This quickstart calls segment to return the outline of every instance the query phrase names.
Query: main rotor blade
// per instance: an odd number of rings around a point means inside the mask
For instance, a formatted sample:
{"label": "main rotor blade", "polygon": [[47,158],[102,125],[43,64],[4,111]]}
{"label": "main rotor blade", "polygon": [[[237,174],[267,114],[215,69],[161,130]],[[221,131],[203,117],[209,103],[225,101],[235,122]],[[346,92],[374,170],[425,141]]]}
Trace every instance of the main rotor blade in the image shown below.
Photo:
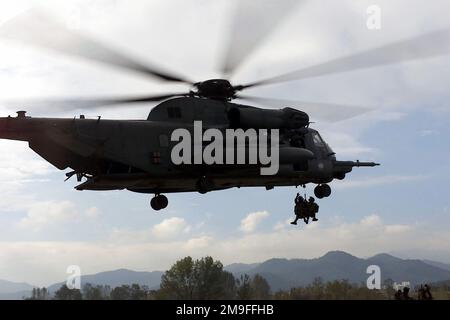
{"label": "main rotor blade", "polygon": [[346,120],[366,113],[374,110],[375,109],[364,107],[360,107],[348,105],[334,104],[303,101],[298,101],[250,96],[242,95],[238,95],[237,98],[261,104],[262,105],[280,108],[281,107],[291,107],[298,109],[307,113],[314,119],[324,120],[328,122],[336,122]]}
{"label": "main rotor blade", "polygon": [[119,67],[146,75],[155,77],[163,80],[193,84],[186,79],[159,69],[147,65],[125,55],[116,50],[86,36],[69,29],[64,24],[60,23],[37,9],[30,9],[30,10],[16,17],[9,21],[0,28],[0,36],[5,37],[38,47],[46,49],[50,49],[68,55],[86,59],[110,65],[115,67]]}
{"label": "main rotor blade", "polygon": [[296,0],[239,0],[236,5],[236,9],[226,48],[224,49],[225,55],[221,69],[222,73],[228,75],[232,73],[253,51],[284,19],[300,1]]}
{"label": "main rotor blade", "polygon": [[102,98],[73,98],[61,99],[57,98],[16,100],[0,101],[0,104],[9,106],[13,106],[23,108],[30,108],[58,110],[67,110],[82,109],[95,108],[105,106],[119,105],[162,101],[173,97],[189,95],[186,93],[174,93],[170,94],[167,94],[151,96],[129,97],[119,98],[110,98],[106,97]]}
{"label": "main rotor blade", "polygon": [[429,58],[450,53],[450,29],[443,29],[426,34],[407,40],[393,43],[359,53],[336,59],[306,68],[301,69],[278,76],[255,82],[242,86],[238,86],[241,90],[247,88],[257,86],[289,81],[309,78],[345,72],[408,61]]}

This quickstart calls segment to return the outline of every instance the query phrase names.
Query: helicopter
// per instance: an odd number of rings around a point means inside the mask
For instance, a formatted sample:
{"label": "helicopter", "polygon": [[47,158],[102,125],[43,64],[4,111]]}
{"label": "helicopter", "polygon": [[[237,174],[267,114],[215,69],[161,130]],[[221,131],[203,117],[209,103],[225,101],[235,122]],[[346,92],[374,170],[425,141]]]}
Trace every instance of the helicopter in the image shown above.
{"label": "helicopter", "polygon": [[[155,211],[168,207],[168,199],[164,194],[183,192],[195,192],[204,193],[232,188],[263,187],[268,190],[282,186],[303,186],[315,183],[314,194],[320,199],[331,196],[330,182],[336,179],[342,180],[356,167],[376,167],[379,163],[371,162],[337,160],[335,153],[316,130],[312,128],[309,115],[298,107],[285,107],[281,109],[263,108],[234,102],[235,99],[265,104],[276,102],[289,103],[281,99],[269,99],[243,95],[241,92],[249,88],[343,72],[446,54],[450,51],[448,44],[438,47],[429,44],[449,43],[450,30],[441,30],[408,40],[398,42],[295,71],[279,76],[244,84],[235,85],[226,79],[211,79],[198,82],[145,64],[82,34],[65,28],[46,15],[34,20],[33,28],[42,36],[36,37],[22,30],[23,24],[29,28],[30,16],[24,15],[1,27],[0,35],[10,32],[12,38],[32,45],[139,73],[161,81],[188,84],[191,88],[183,92],[133,97],[49,99],[28,101],[27,105],[62,106],[89,108],[101,106],[159,102],[149,113],[147,119],[129,120],[88,119],[83,115],[72,118],[50,118],[30,117],[26,111],[18,111],[16,117],[0,117],[0,139],[26,141],[32,150],[60,170],[71,169],[66,175],[67,180],[75,176],[80,183],[74,189],[95,191],[124,190],[151,195],[150,205]],[[181,128],[193,133],[195,121],[201,121],[204,130],[213,129],[220,131],[232,129],[278,130],[279,171],[272,175],[260,175],[261,164],[174,164],[170,155],[176,143],[171,137],[174,131]],[[227,52],[222,71],[228,75],[236,69],[243,57],[236,57],[232,44]],[[233,34],[239,38],[239,31]],[[360,110],[352,113],[365,113]],[[238,43],[235,38],[231,43]]]}

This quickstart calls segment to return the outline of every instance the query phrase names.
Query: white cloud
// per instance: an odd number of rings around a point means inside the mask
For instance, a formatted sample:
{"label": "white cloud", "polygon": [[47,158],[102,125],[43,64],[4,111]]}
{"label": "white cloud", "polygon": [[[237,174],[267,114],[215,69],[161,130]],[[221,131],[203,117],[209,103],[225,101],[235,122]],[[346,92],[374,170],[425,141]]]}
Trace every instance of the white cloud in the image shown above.
{"label": "white cloud", "polygon": [[85,215],[89,218],[96,218],[100,216],[101,215],[101,211],[96,207],[94,207],[96,206],[88,208],[85,212]]}
{"label": "white cloud", "polygon": [[14,141],[0,140],[0,164],[0,182],[15,181],[22,181],[30,178],[34,176],[41,176],[49,173],[50,171],[51,165],[37,155],[30,149],[26,143],[22,142]]}
{"label": "white cloud", "polygon": [[[210,255],[226,264],[234,262],[258,262],[275,257],[292,258],[312,258],[320,256],[331,250],[343,250],[358,256],[364,257],[383,252],[421,252],[425,254],[417,258],[426,258],[426,251],[431,249],[445,253],[440,257],[444,261],[450,261],[450,251],[447,245],[450,241],[450,235],[446,232],[432,231],[420,225],[403,225],[387,224],[377,215],[369,215],[354,223],[341,223],[330,225],[323,225],[319,222],[307,226],[293,227],[289,225],[285,228],[265,232],[246,234],[237,237],[219,238],[208,235],[198,235],[186,240],[172,239],[157,242],[143,238],[137,233],[134,238],[125,243],[112,239],[100,242],[0,242],[0,277],[18,281],[26,281],[39,284],[46,284],[64,279],[67,266],[71,264],[80,265],[84,274],[125,267],[137,270],[164,270],[177,260],[188,255],[195,257]],[[179,226],[178,231],[183,229]]]}
{"label": "white cloud", "polygon": [[173,238],[183,233],[187,233],[190,231],[190,227],[183,218],[175,217],[169,218],[164,220],[160,223],[156,225],[152,228],[152,234],[157,238],[162,239],[166,239]]}
{"label": "white cloud", "polygon": [[143,230],[133,230],[125,228],[113,228],[110,233],[108,237],[108,241],[112,243],[123,244],[127,243],[146,242],[150,240],[152,235],[152,231],[147,229]]}
{"label": "white cloud", "polygon": [[423,175],[385,175],[383,176],[373,176],[365,178],[357,179],[352,178],[352,179],[340,181],[335,181],[332,186],[337,189],[360,188],[366,187],[365,188],[381,186],[387,184],[400,183],[417,182],[425,180],[430,177]]}
{"label": "white cloud", "polygon": [[382,223],[381,219],[378,215],[374,214],[373,214],[363,218],[360,222],[360,224],[364,227],[368,228],[377,227],[381,225],[382,225]]}
{"label": "white cloud", "polygon": [[[108,241],[112,243],[129,244],[140,242],[155,242],[156,239],[158,242],[171,241],[176,241],[184,239],[194,230],[198,230],[201,229],[196,227],[192,228],[183,218],[175,217],[164,219],[164,220],[150,228],[139,229],[139,230],[128,228],[113,228],[108,236]],[[203,237],[194,238],[186,242],[186,245],[193,246],[200,244],[201,241],[206,241],[207,237]]]}
{"label": "white cloud", "polygon": [[406,225],[389,225],[385,227],[385,229],[386,233],[391,234],[396,234],[405,233],[410,231],[414,228],[412,226]]}
{"label": "white cloud", "polygon": [[49,201],[45,202],[39,202],[30,206],[26,217],[22,218],[19,222],[19,227],[33,231],[40,231],[45,228],[53,226],[57,226],[77,219],[79,215],[74,204],[68,201]]}
{"label": "white cloud", "polygon": [[279,231],[284,229],[285,227],[285,223],[281,222],[279,222],[274,226],[273,230],[274,228],[274,231]]}
{"label": "white cloud", "polygon": [[185,249],[190,251],[191,250],[207,248],[211,243],[211,242],[213,239],[213,237],[209,236],[201,236],[199,237],[193,238],[188,240],[184,246]]}
{"label": "white cloud", "polygon": [[367,157],[374,158],[379,154],[379,150],[365,145],[359,141],[358,136],[351,132],[348,133],[344,131],[346,129],[336,129],[336,127],[330,127],[322,126],[324,128],[318,128],[322,136],[325,140],[337,154],[341,158],[351,158],[358,157],[369,158]]}
{"label": "white cloud", "polygon": [[[319,256],[331,250],[342,250],[362,256],[366,256],[382,252],[388,252],[395,249],[411,248],[417,236],[421,232],[418,227],[410,225],[395,225],[385,224],[378,215],[369,215],[354,223],[342,223],[326,226],[317,223],[308,225],[302,225],[298,228],[287,227],[268,233],[258,233],[244,236],[238,239],[231,239],[222,243],[221,250],[222,254],[227,257],[228,261],[233,261],[231,254],[233,247],[239,246],[239,256],[247,262],[263,261],[272,257],[301,258],[310,258]],[[437,239],[448,238],[447,234],[437,233],[430,235],[430,239]],[[438,247],[445,248],[444,241]],[[424,242],[416,245],[426,247]]]}
{"label": "white cloud", "polygon": [[[284,230],[288,227],[290,226],[290,222],[292,222],[293,218],[289,218],[283,221],[280,221],[275,224],[273,228],[273,232],[274,231],[278,232]],[[311,226],[310,224],[309,227]]]}
{"label": "white cloud", "polygon": [[269,212],[265,211],[257,211],[259,212],[254,212],[249,214],[243,219],[241,220],[240,229],[242,231],[246,233],[249,233],[255,231],[255,230],[258,225],[262,220],[270,215]]}
{"label": "white cloud", "polygon": [[26,143],[17,141],[4,140],[0,140],[0,191],[3,200],[0,203],[0,210],[14,211],[27,208],[28,204],[36,201],[33,193],[23,191],[27,185],[39,185],[48,180],[46,175],[52,172],[51,165],[43,160],[30,149]]}

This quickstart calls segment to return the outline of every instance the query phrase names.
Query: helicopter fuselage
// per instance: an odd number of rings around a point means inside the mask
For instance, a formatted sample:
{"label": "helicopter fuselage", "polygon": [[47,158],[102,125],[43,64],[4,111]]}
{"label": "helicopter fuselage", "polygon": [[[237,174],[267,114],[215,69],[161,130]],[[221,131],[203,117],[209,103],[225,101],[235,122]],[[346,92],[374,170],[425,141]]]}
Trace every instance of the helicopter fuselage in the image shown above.
{"label": "helicopter fuselage", "polygon": [[[263,109],[235,104],[224,101],[194,98],[178,98],[164,102],[152,109],[147,120],[115,120],[75,118],[73,119],[28,117],[24,112],[19,112],[17,117],[8,117],[0,118],[0,138],[27,141],[31,149],[60,170],[71,168],[74,171],[66,176],[77,174],[78,180],[87,179],[76,187],[77,190],[118,190],[125,189],[135,192],[158,194],[162,193],[199,191],[205,192],[236,187],[264,187],[268,189],[278,186],[297,186],[309,183],[322,184],[330,182],[335,178],[341,179],[356,166],[373,166],[377,164],[346,161],[337,161],[334,153],[316,130],[309,128],[309,119],[305,113],[289,108],[278,110]],[[201,120],[205,128],[215,128],[222,130],[233,128],[263,128],[280,130],[280,161],[278,173],[271,175],[260,175],[260,164],[187,164],[175,165],[171,160],[171,150],[175,143],[171,138],[171,133],[180,127],[191,131],[195,120]]]}

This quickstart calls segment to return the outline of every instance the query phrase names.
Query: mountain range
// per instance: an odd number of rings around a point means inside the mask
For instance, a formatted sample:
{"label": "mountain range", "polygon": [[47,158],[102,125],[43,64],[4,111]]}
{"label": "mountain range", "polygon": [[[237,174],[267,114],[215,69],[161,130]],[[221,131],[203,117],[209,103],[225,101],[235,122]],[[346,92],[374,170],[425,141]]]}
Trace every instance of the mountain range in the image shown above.
{"label": "mountain range", "polygon": [[3,280],[0,280],[0,300],[9,299],[22,299],[22,297],[27,296],[28,296],[33,287],[32,285],[25,283],[20,283]]}
{"label": "mountain range", "polygon": [[250,268],[246,264],[232,270],[236,277],[244,273],[252,276],[256,274],[261,274],[267,280],[273,291],[288,289],[297,286],[304,286],[309,284],[316,278],[320,278],[324,281],[328,281],[345,279],[352,283],[365,283],[369,275],[366,268],[371,265],[376,265],[380,267],[382,283],[388,279],[398,282],[409,281],[412,286],[423,283],[431,283],[450,279],[450,270],[439,267],[437,262],[427,262],[420,260],[401,259],[388,254],[379,254],[367,259],[362,259],[341,251],[332,251],[317,259],[271,259]]}
{"label": "mountain range", "polygon": [[[112,288],[126,284],[130,285],[136,283],[142,286],[146,286],[150,289],[158,289],[160,284],[161,277],[164,272],[160,271],[154,271],[150,272],[142,271],[134,271],[126,269],[118,269],[118,270],[102,272],[96,274],[90,275],[86,275],[81,277],[81,285],[88,283],[98,285],[108,285]],[[48,287],[49,292],[52,293],[56,292],[65,282],[61,282],[52,285]]]}
{"label": "mountain range", "polygon": [[[259,274],[265,277],[273,291],[290,289],[292,287],[308,285],[317,278],[327,281],[346,279],[352,283],[365,283],[369,275],[366,271],[368,266],[375,265],[380,266],[382,282],[388,279],[398,282],[409,281],[413,286],[418,284],[450,281],[450,265],[434,261],[426,260],[401,259],[388,254],[379,254],[366,259],[359,258],[342,251],[332,251],[319,258],[313,259],[286,259],[274,258],[261,263],[246,264],[240,263],[229,264],[223,268],[238,277],[244,274],[252,276]],[[108,285],[113,288],[120,285],[137,283],[156,290],[159,286],[163,271],[141,272],[124,269],[123,269],[82,276],[82,284],[89,283],[96,285]],[[0,299],[20,299],[25,296],[30,296],[33,286],[25,283],[17,283],[0,280]],[[63,282],[53,284],[48,287],[50,293],[54,293],[62,286]]]}

